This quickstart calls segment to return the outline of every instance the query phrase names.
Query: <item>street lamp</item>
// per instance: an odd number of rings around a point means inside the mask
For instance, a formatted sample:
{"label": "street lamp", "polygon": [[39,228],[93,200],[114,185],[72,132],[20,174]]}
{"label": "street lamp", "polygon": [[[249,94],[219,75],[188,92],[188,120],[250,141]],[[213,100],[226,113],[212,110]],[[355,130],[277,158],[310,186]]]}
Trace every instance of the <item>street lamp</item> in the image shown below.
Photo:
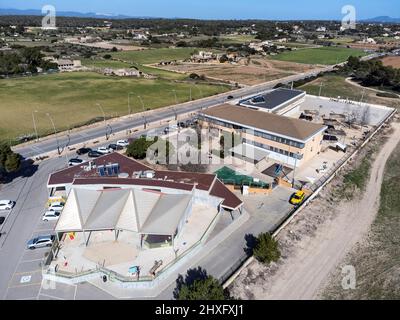
{"label": "street lamp", "polygon": [[[143,112],[144,114],[145,110],[145,106],[142,98],[140,98],[142,97],[138,95],[137,97],[138,97],[142,105]],[[145,115],[143,114],[143,117],[142,115],[144,122],[144,129],[146,129],[147,125],[147,121]]]}
{"label": "street lamp", "polygon": [[36,121],[34,115],[34,113],[36,113],[39,111],[35,110],[33,111],[32,112],[32,116],[34,128],[35,133],[36,137],[36,143],[39,139],[37,130]]}
{"label": "street lamp", "polygon": [[130,92],[129,94],[128,92],[128,111],[129,113],[127,114],[131,115],[132,112],[130,104],[130,95],[135,94],[134,92]]}
{"label": "street lamp", "polygon": [[96,103],[96,107],[97,105],[101,111],[103,115],[104,122],[105,128],[105,132],[106,140],[110,139],[109,138],[108,132],[108,128],[109,124],[108,127],[106,121],[106,116],[104,110],[101,105],[100,103]]}
{"label": "street lamp", "polygon": [[54,132],[56,139],[58,153],[60,156],[63,150],[60,150],[59,139],[58,141],[57,131],[53,120],[50,114],[48,113],[46,113],[46,115],[49,119],[53,127],[54,131]]}

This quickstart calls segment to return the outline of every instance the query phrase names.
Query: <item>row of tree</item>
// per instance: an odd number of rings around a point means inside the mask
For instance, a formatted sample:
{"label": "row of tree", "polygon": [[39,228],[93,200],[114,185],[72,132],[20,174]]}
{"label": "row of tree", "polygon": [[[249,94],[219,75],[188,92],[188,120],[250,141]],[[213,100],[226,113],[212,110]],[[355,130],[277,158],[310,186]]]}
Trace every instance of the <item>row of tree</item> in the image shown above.
{"label": "row of tree", "polygon": [[375,59],[364,61],[357,57],[349,57],[348,63],[344,66],[338,71],[350,76],[351,76],[365,86],[378,86],[387,88],[395,91],[400,92],[400,69],[396,69],[390,66],[384,66],[381,60]]}

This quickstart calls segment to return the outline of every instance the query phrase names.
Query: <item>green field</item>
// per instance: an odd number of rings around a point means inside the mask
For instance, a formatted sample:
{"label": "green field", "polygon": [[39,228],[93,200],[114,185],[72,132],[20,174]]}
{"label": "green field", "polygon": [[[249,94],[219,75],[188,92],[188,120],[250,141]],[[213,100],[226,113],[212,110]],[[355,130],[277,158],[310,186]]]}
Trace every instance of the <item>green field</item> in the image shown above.
{"label": "green field", "polygon": [[117,52],[112,54],[113,58],[119,59],[133,63],[142,64],[152,64],[157,63],[163,61],[182,60],[190,57],[192,53],[200,49],[192,48],[162,48],[158,49],[153,49],[138,51],[131,51]]}
{"label": "green field", "polygon": [[131,64],[119,61],[112,60],[98,59],[82,59],[82,65],[89,67],[106,68],[112,68],[116,69],[121,68],[129,68],[133,65]]}
{"label": "green field", "polygon": [[254,35],[225,35],[218,38],[220,42],[227,43],[231,43],[238,44],[254,42],[258,41],[260,40],[256,40]]}
{"label": "green field", "polygon": [[313,64],[332,65],[338,63],[346,61],[350,56],[365,56],[366,54],[364,51],[360,50],[346,48],[332,47],[323,47],[319,48],[302,49],[295,51],[285,52],[272,57],[272,59],[283,61],[296,62],[298,63]]}
{"label": "green field", "polygon": [[15,79],[0,80],[0,109],[2,116],[0,120],[0,139],[14,140],[17,136],[34,133],[32,112],[36,110],[35,116],[39,134],[44,135],[52,132],[51,124],[45,113],[50,113],[58,130],[65,130],[75,126],[83,125],[95,119],[100,120],[102,116],[101,110],[95,104],[100,103],[108,117],[116,117],[128,114],[128,93],[135,92],[131,96],[131,107],[134,113],[142,111],[142,107],[138,95],[142,97],[146,108],[152,109],[175,104],[175,98],[172,90],[176,90],[178,102],[184,102],[189,100],[190,88],[192,88],[192,98],[197,99],[226,91],[229,91],[227,87],[199,84],[195,87],[190,83],[180,83],[159,79],[155,80],[109,77],[94,73],[66,73]]}

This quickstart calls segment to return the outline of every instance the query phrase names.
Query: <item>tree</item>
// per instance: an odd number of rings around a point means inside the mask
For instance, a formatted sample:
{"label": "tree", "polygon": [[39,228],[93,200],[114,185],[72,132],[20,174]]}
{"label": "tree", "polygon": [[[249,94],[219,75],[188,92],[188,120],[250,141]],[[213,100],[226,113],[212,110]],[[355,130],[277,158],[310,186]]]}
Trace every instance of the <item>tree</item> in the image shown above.
{"label": "tree", "polygon": [[113,57],[109,54],[105,54],[103,57],[103,58],[108,60],[112,58]]}
{"label": "tree", "polygon": [[278,242],[272,237],[270,233],[261,233],[257,238],[256,244],[253,252],[256,259],[262,263],[267,264],[278,261],[281,255],[278,245]]}
{"label": "tree", "polygon": [[196,269],[192,269],[188,270],[185,279],[180,275],[177,280],[177,286],[174,291],[174,295],[175,299],[180,300],[226,300],[230,298],[228,292],[224,290],[221,284],[213,277],[208,275],[206,271],[200,267]]}
{"label": "tree", "polygon": [[8,153],[5,163],[5,169],[8,173],[13,172],[17,172],[21,165],[21,158],[19,154],[13,152],[9,154]]}
{"label": "tree", "polygon": [[1,143],[0,146],[0,175],[2,174],[14,172],[18,171],[20,167],[21,163],[21,158],[19,154],[15,153],[11,150],[10,146],[5,143]]}
{"label": "tree", "polygon": [[127,149],[127,153],[126,151],[127,156],[132,157],[136,159],[143,159],[146,157],[147,149],[156,141],[152,140],[147,140],[146,137],[139,137],[141,138],[135,140],[128,145]]}

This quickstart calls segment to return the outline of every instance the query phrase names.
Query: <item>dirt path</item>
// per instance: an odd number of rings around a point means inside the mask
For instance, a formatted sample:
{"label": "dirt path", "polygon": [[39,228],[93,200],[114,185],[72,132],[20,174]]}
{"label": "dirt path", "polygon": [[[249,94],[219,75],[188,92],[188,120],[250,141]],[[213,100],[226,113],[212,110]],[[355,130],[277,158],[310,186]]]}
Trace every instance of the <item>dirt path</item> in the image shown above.
{"label": "dirt path", "polygon": [[[254,295],[254,299],[316,299],[329,278],[330,272],[337,268],[347,253],[357,242],[362,240],[368,231],[376,215],[379,201],[380,190],[386,161],[400,140],[400,123],[393,123],[393,132],[377,156],[372,166],[370,178],[362,199],[357,199],[342,205],[338,208],[338,214],[331,220],[327,220],[318,227],[314,237],[307,237],[301,240],[293,249],[293,253],[280,266],[275,273],[265,279],[266,284],[261,288],[257,285],[251,288],[247,286],[246,289],[251,291]],[[307,208],[302,214],[307,214]]]}

